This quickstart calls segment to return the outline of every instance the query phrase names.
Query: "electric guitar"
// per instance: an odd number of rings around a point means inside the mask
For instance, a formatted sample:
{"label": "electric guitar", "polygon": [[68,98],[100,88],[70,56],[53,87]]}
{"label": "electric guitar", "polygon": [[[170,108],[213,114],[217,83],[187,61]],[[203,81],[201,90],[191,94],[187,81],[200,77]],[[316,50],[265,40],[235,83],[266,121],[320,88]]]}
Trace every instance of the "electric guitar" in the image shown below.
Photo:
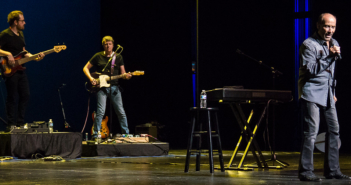
{"label": "electric guitar", "polygon": [[[26,70],[24,69],[26,68],[21,65],[24,64],[30,61],[35,60],[39,54],[39,53],[34,55],[30,57],[26,57],[25,59],[25,54],[29,53],[27,52],[29,51],[23,51],[15,56],[14,55],[15,63],[14,65],[9,65],[8,62],[8,58],[6,57],[0,57],[0,60],[1,66],[4,76],[9,77],[13,75],[17,70]],[[43,51],[44,54],[47,55],[54,52],[58,53],[62,50],[64,50],[66,49],[66,45],[60,45],[58,46],[54,46],[54,48],[46,51]]]}
{"label": "electric guitar", "polygon": [[[96,85],[92,85],[91,82],[86,82],[86,88],[89,92],[93,93],[97,92],[100,88],[105,87],[111,87],[109,86],[111,85],[106,82],[110,81],[110,77],[108,75],[95,72],[90,75],[96,80]],[[144,75],[144,71],[136,71],[129,74],[133,74],[131,75],[136,76]],[[123,74],[121,75],[110,76],[112,81],[121,78],[123,78]]]}
{"label": "electric guitar", "polygon": [[[102,120],[101,125],[100,134],[101,132],[101,138],[104,139],[108,137],[110,133],[109,129],[107,125],[108,120],[108,116],[106,116],[105,119]],[[93,122],[94,122],[96,115],[95,110],[92,114]],[[93,135],[94,128],[94,124],[91,129],[91,135]]]}

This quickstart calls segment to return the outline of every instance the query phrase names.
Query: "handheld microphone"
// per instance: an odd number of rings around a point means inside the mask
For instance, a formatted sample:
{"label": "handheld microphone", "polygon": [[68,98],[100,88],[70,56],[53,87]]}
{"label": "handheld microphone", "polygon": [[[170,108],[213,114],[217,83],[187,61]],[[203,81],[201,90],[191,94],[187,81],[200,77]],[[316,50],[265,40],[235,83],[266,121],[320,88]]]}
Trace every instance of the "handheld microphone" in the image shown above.
{"label": "handheld microphone", "polygon": [[340,61],[342,58],[340,53],[337,53],[337,56]]}
{"label": "handheld microphone", "polygon": [[[337,53],[337,56],[340,61],[342,59],[341,54],[342,53]],[[331,43],[331,47],[334,47],[335,46],[334,43]],[[338,47],[340,47],[339,45]]]}

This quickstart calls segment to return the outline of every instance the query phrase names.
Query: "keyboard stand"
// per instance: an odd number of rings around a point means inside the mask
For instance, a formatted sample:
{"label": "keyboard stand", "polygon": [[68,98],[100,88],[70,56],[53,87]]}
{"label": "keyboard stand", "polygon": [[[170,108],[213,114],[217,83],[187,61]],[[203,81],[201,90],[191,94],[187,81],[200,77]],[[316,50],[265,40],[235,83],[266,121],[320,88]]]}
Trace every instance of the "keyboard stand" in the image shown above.
{"label": "keyboard stand", "polygon": [[[254,127],[254,130],[252,131],[249,125],[251,119],[254,113],[254,110],[251,111],[248,121],[246,118],[239,102],[232,102],[228,103],[232,110],[238,123],[241,130],[241,135],[237,144],[235,148],[232,156],[225,170],[236,170],[251,171],[255,168],[267,168],[282,169],[282,166],[268,166],[261,151],[255,138],[257,129],[258,129],[260,124],[266,113],[267,107],[267,103],[265,106],[258,121]],[[242,143],[243,137],[247,144],[247,145],[239,163],[236,167],[232,167],[234,159],[237,155],[239,147]],[[255,165],[243,165],[249,150],[251,151],[256,161]]]}

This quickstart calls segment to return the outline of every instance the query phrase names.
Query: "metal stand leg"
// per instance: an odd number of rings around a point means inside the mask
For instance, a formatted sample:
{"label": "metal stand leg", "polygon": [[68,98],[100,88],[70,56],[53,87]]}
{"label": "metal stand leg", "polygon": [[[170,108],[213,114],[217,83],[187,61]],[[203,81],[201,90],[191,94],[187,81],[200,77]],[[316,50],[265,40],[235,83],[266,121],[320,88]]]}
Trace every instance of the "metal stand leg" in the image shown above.
{"label": "metal stand leg", "polygon": [[65,114],[62,101],[60,93],[60,88],[58,88],[58,92],[61,105],[63,116],[64,120],[64,124],[65,128],[69,128],[70,126],[66,120]]}
{"label": "metal stand leg", "polygon": [[276,155],[275,154],[275,106],[273,103],[272,123],[272,139],[273,145],[272,143],[273,152],[271,156],[271,159],[266,160],[266,162],[273,162],[273,166],[275,162],[279,163],[282,167],[288,167],[289,165],[288,163],[278,160]]}
{"label": "metal stand leg", "polygon": [[187,154],[186,159],[186,163],[184,172],[188,172],[189,170],[189,165],[191,153],[193,139],[193,135],[195,124],[195,117],[196,115],[192,117],[192,123],[190,127],[191,127],[191,128],[188,141]]}
{"label": "metal stand leg", "polygon": [[219,158],[221,170],[221,172],[224,172],[225,170],[224,168],[223,155],[221,142],[220,135],[218,120],[218,116],[216,111],[215,114],[215,119],[216,123],[215,123],[217,135],[218,135],[218,146]]}
{"label": "metal stand leg", "polygon": [[[266,112],[267,106],[262,110],[261,116],[259,120],[256,124],[253,131],[251,129],[249,125],[251,119],[253,115],[253,111],[252,110],[248,120],[247,122],[239,103],[230,103],[230,106],[233,112],[242,131],[242,135],[240,137],[231,159],[227,167],[228,169],[233,170],[253,170],[252,168],[256,167],[261,168],[277,168],[277,166],[268,166],[261,151],[255,138],[256,132]],[[237,167],[238,168],[231,168],[231,166],[236,156],[243,137],[246,140],[247,144],[246,148],[242,157]],[[256,161],[257,166],[249,165],[244,165],[247,168],[242,168],[246,155],[247,156],[249,148],[251,151]],[[258,152],[258,156],[257,157],[256,151]],[[232,105],[234,104],[235,106]]]}
{"label": "metal stand leg", "polygon": [[208,129],[208,136],[209,152],[209,159],[210,169],[210,173],[213,173],[214,172],[213,157],[213,153],[212,138],[211,120],[210,111],[208,111],[208,121],[207,125]]}
{"label": "metal stand leg", "polygon": [[[201,156],[201,152],[197,152],[196,155],[196,171],[200,171]],[[202,135],[200,134],[199,133],[197,137],[198,141],[197,146],[197,151],[200,151],[201,150],[202,142]],[[197,130],[201,132],[202,132],[202,123],[198,120],[197,119],[198,123],[198,128]]]}

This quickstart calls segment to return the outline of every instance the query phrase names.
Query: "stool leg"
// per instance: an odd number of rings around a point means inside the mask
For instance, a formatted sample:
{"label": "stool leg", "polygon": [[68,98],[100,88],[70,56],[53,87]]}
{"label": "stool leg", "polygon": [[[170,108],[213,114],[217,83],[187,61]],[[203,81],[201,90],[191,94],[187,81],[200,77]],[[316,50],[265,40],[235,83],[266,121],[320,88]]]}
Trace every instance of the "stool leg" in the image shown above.
{"label": "stool leg", "polygon": [[193,140],[193,135],[195,124],[195,119],[196,115],[193,114],[192,121],[192,123],[190,127],[191,129],[188,140],[187,152],[186,161],[185,168],[184,172],[188,172],[189,168],[189,164],[191,152]]}
{"label": "stool leg", "polygon": [[216,131],[218,135],[218,143],[219,159],[221,170],[221,172],[224,172],[225,171],[224,168],[223,156],[221,143],[220,134],[218,120],[218,116],[216,111],[215,113],[215,118],[216,124],[215,122],[216,130]]}
{"label": "stool leg", "polygon": [[[202,137],[200,133],[197,139],[198,139],[197,147],[197,151],[198,151],[196,155],[196,171],[200,171],[201,155],[201,151],[200,153],[202,142]],[[198,120],[199,124],[197,125],[199,126],[197,130],[200,131],[202,131],[202,122],[201,124],[200,120]]]}
{"label": "stool leg", "polygon": [[210,111],[208,111],[208,134],[209,154],[210,171],[210,173],[213,173],[214,172],[213,157],[213,152],[212,141],[212,137],[211,122]]}

